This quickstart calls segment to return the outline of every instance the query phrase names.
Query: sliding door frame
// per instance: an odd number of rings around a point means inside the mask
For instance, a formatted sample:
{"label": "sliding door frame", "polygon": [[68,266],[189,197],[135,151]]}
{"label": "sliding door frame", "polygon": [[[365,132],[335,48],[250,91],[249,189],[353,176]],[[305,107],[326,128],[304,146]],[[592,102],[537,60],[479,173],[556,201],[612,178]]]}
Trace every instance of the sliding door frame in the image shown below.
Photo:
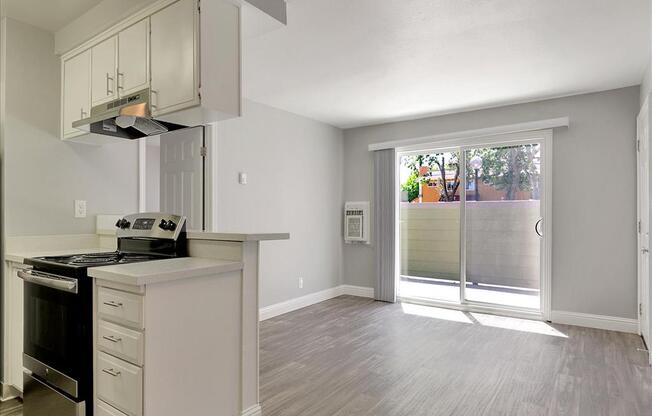
{"label": "sliding door frame", "polygon": [[[551,261],[552,251],[552,162],[553,130],[536,131],[513,133],[439,141],[400,148],[396,148],[397,191],[396,196],[397,209],[396,224],[397,281],[400,280],[400,210],[400,196],[398,174],[400,170],[400,160],[402,156],[438,152],[459,152],[460,174],[461,187],[460,198],[460,302],[454,302],[423,298],[409,298],[398,296],[403,301],[438,306],[473,312],[482,312],[550,321],[552,285],[551,281],[552,265]],[[544,235],[540,251],[540,309],[536,311],[525,308],[498,305],[466,300],[465,296],[466,278],[466,219],[465,212],[467,175],[465,159],[467,150],[480,147],[501,147],[535,143],[541,145],[541,162],[543,189],[541,199],[541,216],[544,220],[543,225]]]}

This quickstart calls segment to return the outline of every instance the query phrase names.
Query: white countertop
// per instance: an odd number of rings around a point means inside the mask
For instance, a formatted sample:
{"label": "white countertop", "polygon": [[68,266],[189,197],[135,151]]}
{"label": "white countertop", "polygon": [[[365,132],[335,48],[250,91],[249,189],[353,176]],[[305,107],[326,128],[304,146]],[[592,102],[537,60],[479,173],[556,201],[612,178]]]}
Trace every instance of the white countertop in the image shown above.
{"label": "white countertop", "polygon": [[238,233],[225,233],[215,232],[193,231],[187,231],[187,239],[189,239],[223,241],[239,241],[237,242],[251,241],[286,240],[290,238],[290,233],[258,233],[254,234]]}
{"label": "white countertop", "polygon": [[79,254],[95,253],[110,252],[114,252],[115,250],[105,248],[95,247],[93,248],[74,248],[62,250],[52,251],[19,252],[9,252],[5,253],[5,261],[9,261],[19,263],[23,263],[24,259],[27,258],[47,256],[61,256]]}
{"label": "white countertop", "polygon": [[244,267],[242,262],[192,257],[177,258],[126,264],[88,268],[88,275],[96,278],[125,284],[138,286],[175,280],[206,276],[240,270]]}

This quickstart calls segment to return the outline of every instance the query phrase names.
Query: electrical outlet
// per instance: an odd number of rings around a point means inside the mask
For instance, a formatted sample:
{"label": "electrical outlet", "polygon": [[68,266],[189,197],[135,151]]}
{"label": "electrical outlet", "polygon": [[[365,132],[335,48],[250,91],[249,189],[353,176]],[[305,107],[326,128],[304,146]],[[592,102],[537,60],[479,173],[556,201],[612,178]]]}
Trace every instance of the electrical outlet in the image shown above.
{"label": "electrical outlet", "polygon": [[303,287],[303,278],[301,277],[299,277],[299,288],[302,289]]}
{"label": "electrical outlet", "polygon": [[87,201],[83,200],[75,200],[74,213],[74,217],[77,218],[85,218],[87,214]]}

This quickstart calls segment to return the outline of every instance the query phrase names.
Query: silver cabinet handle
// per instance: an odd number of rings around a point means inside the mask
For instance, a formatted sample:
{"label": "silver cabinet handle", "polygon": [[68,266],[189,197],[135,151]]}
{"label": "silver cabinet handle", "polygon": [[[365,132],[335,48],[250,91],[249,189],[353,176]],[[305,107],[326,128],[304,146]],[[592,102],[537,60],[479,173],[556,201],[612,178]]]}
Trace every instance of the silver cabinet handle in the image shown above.
{"label": "silver cabinet handle", "polygon": [[113,368],[108,368],[110,369],[102,369],[103,372],[108,374],[114,377],[118,377],[122,374],[120,373],[122,372],[114,370]]}
{"label": "silver cabinet handle", "polygon": [[[125,88],[123,87],[124,81],[124,73],[120,72],[117,72],[117,79],[118,77],[117,88],[118,90],[122,90]],[[122,83],[121,80],[121,76],[122,78]]]}
{"label": "silver cabinet handle", "polygon": [[111,342],[116,343],[121,342],[122,340],[122,338],[120,338],[112,336],[103,336],[102,338]]}
{"label": "silver cabinet handle", "polygon": [[106,301],[108,302],[103,302],[104,305],[110,306],[116,308],[122,307],[123,305],[122,303],[113,301]]}
{"label": "silver cabinet handle", "polygon": [[151,102],[151,106],[153,109],[157,109],[158,107],[158,105],[156,105],[153,104],[153,98],[155,94],[157,98],[157,104],[158,104],[158,91],[152,89],[151,92],[152,97]]}
{"label": "silver cabinet handle", "polygon": [[32,270],[18,270],[17,273],[18,277],[22,279],[27,283],[31,283],[61,291],[77,294],[78,293],[77,280],[75,279],[43,272]]}
{"label": "silver cabinet handle", "polygon": [[642,247],[641,252],[645,254],[645,253],[649,253],[650,251],[650,250],[646,248],[643,248]]}
{"label": "silver cabinet handle", "polygon": [[112,81],[114,80],[113,76],[112,78],[109,73],[106,73],[106,95],[108,96],[113,94],[113,90],[110,89],[110,81]]}

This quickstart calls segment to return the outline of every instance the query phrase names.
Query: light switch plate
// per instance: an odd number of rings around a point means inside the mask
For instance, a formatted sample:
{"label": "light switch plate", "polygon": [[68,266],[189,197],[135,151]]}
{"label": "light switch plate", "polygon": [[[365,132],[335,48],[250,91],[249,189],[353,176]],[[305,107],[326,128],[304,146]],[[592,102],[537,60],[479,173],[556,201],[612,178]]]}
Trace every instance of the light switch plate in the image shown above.
{"label": "light switch plate", "polygon": [[247,183],[247,173],[243,172],[239,172],[239,177],[238,175],[239,181],[239,183],[242,185],[246,185]]}
{"label": "light switch plate", "polygon": [[74,213],[75,218],[85,218],[87,214],[87,201],[83,200],[75,200]]}

